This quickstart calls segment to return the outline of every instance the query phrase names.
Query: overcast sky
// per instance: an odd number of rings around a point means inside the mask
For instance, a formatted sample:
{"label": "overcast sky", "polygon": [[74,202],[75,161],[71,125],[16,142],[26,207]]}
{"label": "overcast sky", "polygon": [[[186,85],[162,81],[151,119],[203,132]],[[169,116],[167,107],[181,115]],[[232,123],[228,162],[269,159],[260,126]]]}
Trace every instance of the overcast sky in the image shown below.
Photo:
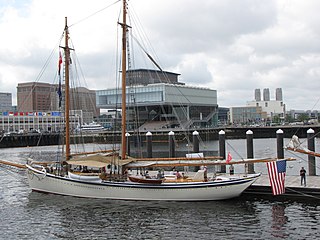
{"label": "overcast sky", "polygon": [[[139,23],[139,27],[132,26],[135,37],[145,35],[147,40],[141,43],[166,71],[171,71],[181,74],[180,81],[193,86],[208,87],[217,90],[219,107],[244,106],[247,101],[254,100],[254,88],[270,88],[271,100],[275,100],[275,89],[279,87],[283,89],[283,96],[287,109],[319,110],[320,70],[320,1],[314,0],[183,0],[129,0],[130,24]],[[96,0],[92,1],[76,0],[0,0],[0,72],[1,92],[12,92],[14,105],[16,102],[16,87],[19,82],[38,81],[52,83],[57,64],[58,53],[54,53],[53,60],[48,64],[51,71],[41,74],[41,71],[54,48],[58,45],[64,26],[64,17],[67,16],[70,28],[70,33],[87,87],[94,90],[115,86],[114,78],[116,58],[117,23],[122,4],[113,0]],[[136,57],[132,64],[135,68],[145,68],[153,65],[142,65],[143,61]]]}

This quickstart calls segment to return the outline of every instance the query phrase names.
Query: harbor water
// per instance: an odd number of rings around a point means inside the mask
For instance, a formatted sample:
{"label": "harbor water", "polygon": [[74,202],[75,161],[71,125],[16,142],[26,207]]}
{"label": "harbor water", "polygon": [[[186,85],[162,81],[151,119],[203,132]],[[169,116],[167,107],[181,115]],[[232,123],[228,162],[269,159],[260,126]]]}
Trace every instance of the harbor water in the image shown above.
{"label": "harbor water", "polygon": [[[305,202],[288,201],[282,202],[256,198],[241,197],[226,201],[198,202],[152,202],[86,199],[31,192],[28,186],[25,172],[21,170],[13,171],[0,166],[0,208],[1,230],[0,239],[320,239],[320,212],[319,201]],[[56,146],[47,147],[0,149],[1,159],[21,163],[25,163],[27,157],[32,153],[32,157],[48,160],[55,160]],[[254,157],[275,157],[276,149],[276,139],[254,139]],[[226,149],[232,153],[233,159],[246,156],[246,140],[228,140]],[[288,164],[287,171],[289,175],[298,175],[298,171],[302,166],[307,167],[307,157],[297,157],[297,161]],[[204,148],[217,151],[219,145],[215,142],[200,146],[200,150]],[[265,164],[255,166],[256,171],[266,172]],[[236,171],[241,171],[241,166],[236,166]],[[97,146],[87,145],[94,150]],[[285,152],[285,156],[293,156],[289,153]],[[316,141],[316,150],[320,144]]]}

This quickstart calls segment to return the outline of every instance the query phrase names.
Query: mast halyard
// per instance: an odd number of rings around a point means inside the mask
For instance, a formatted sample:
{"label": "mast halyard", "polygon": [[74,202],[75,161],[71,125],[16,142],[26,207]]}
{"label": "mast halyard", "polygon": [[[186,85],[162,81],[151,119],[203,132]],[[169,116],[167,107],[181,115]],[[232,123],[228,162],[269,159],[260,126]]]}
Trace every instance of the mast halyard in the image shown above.
{"label": "mast halyard", "polygon": [[123,0],[123,15],[122,32],[122,105],[121,103],[122,109],[122,119],[121,130],[122,128],[121,135],[121,159],[125,159],[126,157],[126,148],[127,150],[126,143],[126,135],[125,137],[126,129],[126,60],[126,43],[127,45],[126,38],[127,33],[126,16],[127,13],[126,8],[126,0]]}
{"label": "mast halyard", "polygon": [[68,37],[68,32],[67,17],[65,17],[65,45],[64,49],[65,53],[65,122],[66,134],[65,138],[66,150],[66,161],[70,159],[70,123],[69,118],[70,120],[69,113],[70,103],[69,84],[69,72],[70,54],[70,50],[68,45],[69,35]]}

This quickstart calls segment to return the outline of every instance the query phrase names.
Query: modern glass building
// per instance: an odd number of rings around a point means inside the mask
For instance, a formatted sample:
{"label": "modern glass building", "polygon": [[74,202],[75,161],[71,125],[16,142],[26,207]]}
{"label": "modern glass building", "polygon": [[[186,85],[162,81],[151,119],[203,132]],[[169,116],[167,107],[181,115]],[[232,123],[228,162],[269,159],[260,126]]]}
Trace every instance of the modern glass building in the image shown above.
{"label": "modern glass building", "polygon": [[263,111],[261,106],[246,106],[244,107],[231,107],[230,110],[230,123],[233,124],[252,124],[259,123],[267,119],[267,113]]}
{"label": "modern glass building", "polygon": [[[202,127],[217,126],[218,115],[217,94],[216,90],[206,88],[186,86],[182,84],[157,83],[155,84],[127,86],[127,118],[129,122],[128,126],[129,130],[134,129],[150,122],[161,122],[164,124],[158,124],[157,127],[175,127],[179,128]],[[121,108],[121,89],[108,89],[96,91],[97,107],[101,109],[117,109]],[[133,124],[138,120],[138,126]]]}

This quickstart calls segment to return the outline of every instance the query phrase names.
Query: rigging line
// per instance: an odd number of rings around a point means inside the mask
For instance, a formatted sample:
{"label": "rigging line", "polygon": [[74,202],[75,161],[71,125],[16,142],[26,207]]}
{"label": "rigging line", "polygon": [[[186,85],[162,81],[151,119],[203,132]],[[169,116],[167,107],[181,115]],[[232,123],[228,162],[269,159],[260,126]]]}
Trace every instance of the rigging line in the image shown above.
{"label": "rigging line", "polygon": [[[308,140],[316,137],[320,134],[320,130],[318,133],[314,133],[313,136],[312,135],[309,139],[308,137],[301,141],[300,140],[302,139],[299,138],[299,146],[302,146],[302,144],[306,143]],[[290,143],[292,140],[291,140],[285,145],[288,147]],[[306,147],[307,149],[309,148],[307,147]]]}
{"label": "rigging line", "polygon": [[[50,60],[51,60],[53,55],[55,51],[58,47],[57,44],[56,46],[51,52],[44,65],[41,70],[36,79],[36,82],[38,82],[43,74],[45,70],[48,65]],[[60,44],[62,37],[63,39],[63,33],[60,38],[59,42]]]}
{"label": "rigging line", "polygon": [[149,54],[148,53],[144,48],[140,42],[139,42],[135,36],[134,37],[132,33],[131,32],[132,40],[133,38],[138,45],[139,45],[142,50],[147,56],[154,64],[160,71],[163,71],[159,64],[155,61],[151,55]]}
{"label": "rigging line", "polygon": [[314,109],[316,106],[316,104],[317,106],[320,100],[320,96],[318,99],[311,109],[311,110],[315,110]]}
{"label": "rigging line", "polygon": [[[138,13],[137,15],[133,7],[129,2],[128,5],[130,4],[130,8],[128,8],[129,16],[132,16],[133,21],[135,22],[137,27],[135,29],[139,30],[137,31],[140,37],[140,39],[145,39],[144,45],[148,44],[155,57],[156,56],[157,58],[159,63],[159,58],[158,58],[155,50],[154,50],[150,41],[147,34],[145,32],[143,28],[143,26],[139,18]],[[146,48],[145,46],[144,48]]]}
{"label": "rigging line", "polygon": [[[314,109],[319,102],[320,100],[320,98],[318,98],[318,99],[311,109],[311,111],[314,110]],[[298,131],[298,130],[302,128],[300,126],[295,132],[296,135]],[[320,132],[319,132],[315,134],[314,133],[314,137],[320,134]]]}
{"label": "rigging line", "polygon": [[[138,26],[141,26],[143,26],[142,25],[137,14],[135,14],[134,8],[132,6],[128,9],[132,11],[130,11],[130,15],[134,15],[133,16],[136,21]],[[153,63],[162,71],[161,67],[160,66],[153,58],[153,57],[144,50],[146,48],[142,47],[141,46],[141,44],[137,41],[136,37],[135,39],[140,46],[143,50]],[[147,36],[141,27],[141,31],[138,32],[139,35],[144,37],[147,41],[148,45],[150,45],[151,50],[153,50],[155,57],[156,55],[156,54],[151,45],[149,40]],[[178,90],[181,94],[183,96],[190,102],[190,100],[178,89],[180,88],[177,88]]]}
{"label": "rigging line", "polygon": [[1,143],[5,136],[4,133],[1,137],[0,142]]}
{"label": "rigging line", "polygon": [[291,191],[307,197],[308,197],[320,200],[320,198],[309,194],[306,194],[302,192],[298,191],[288,187],[284,187],[287,189]]}
{"label": "rigging line", "polygon": [[[137,136],[137,151],[140,157],[142,157],[142,144],[141,135],[139,129],[140,122],[139,113],[139,108],[136,104],[136,100],[135,96],[137,96],[136,80],[134,75],[129,78],[129,87],[128,89],[130,93],[130,98],[133,110],[134,118],[136,120],[133,125],[134,127],[134,132]],[[132,30],[130,27],[128,30],[128,34],[130,34],[131,38],[127,38],[127,42],[128,46],[127,48],[128,52],[128,59],[129,65],[128,63],[128,68],[129,72],[132,69],[132,65],[136,66],[135,65],[134,51],[133,48],[134,44],[133,43]],[[129,19],[130,25],[132,21],[131,16],[131,15],[129,15]],[[133,67],[134,70],[136,68],[134,67]]]}
{"label": "rigging line", "polygon": [[[36,78],[35,83],[38,83],[43,75],[46,69],[49,64],[49,63],[53,57],[53,56],[61,41],[63,37],[63,34],[62,34],[58,42],[52,50],[45,62]],[[34,90],[36,86],[36,84],[34,84],[28,96],[29,97],[24,98],[23,103],[22,101],[21,105],[24,105],[27,100],[30,99],[31,95]]]}
{"label": "rigging line", "polygon": [[244,159],[234,147],[229,143],[228,142],[227,140],[226,142],[228,146],[229,147],[233,150],[240,159],[244,160]]}
{"label": "rigging line", "polygon": [[74,23],[69,26],[69,28],[74,26],[75,25],[76,25],[90,18],[99,13],[112,6],[121,1],[122,0],[118,0],[113,3],[95,12],[91,14],[86,17],[85,17]]}
{"label": "rigging line", "polygon": [[[304,158],[300,156],[298,156],[300,155],[294,152],[289,152],[296,158],[298,158],[306,163],[310,164],[309,163],[309,160]],[[317,164],[313,164],[311,165],[317,168],[315,169],[320,169],[320,166],[315,165]]]}
{"label": "rigging line", "polygon": [[[153,57],[149,54],[148,53],[142,45],[137,39],[138,38],[134,37],[131,33],[133,39],[135,40],[140,47],[152,62],[156,66],[157,66],[159,70],[163,72],[163,71],[159,64],[155,61]],[[179,88],[177,88],[181,95],[184,96],[185,99],[190,103],[191,103],[189,99],[187,99],[187,97],[183,94]],[[146,36],[145,38],[148,40],[148,39]],[[137,17],[138,21],[139,23],[139,20]],[[143,31],[142,33],[145,35]],[[150,42],[149,45],[151,45]],[[132,9],[131,7],[130,9]],[[151,48],[152,50],[152,47]]]}

